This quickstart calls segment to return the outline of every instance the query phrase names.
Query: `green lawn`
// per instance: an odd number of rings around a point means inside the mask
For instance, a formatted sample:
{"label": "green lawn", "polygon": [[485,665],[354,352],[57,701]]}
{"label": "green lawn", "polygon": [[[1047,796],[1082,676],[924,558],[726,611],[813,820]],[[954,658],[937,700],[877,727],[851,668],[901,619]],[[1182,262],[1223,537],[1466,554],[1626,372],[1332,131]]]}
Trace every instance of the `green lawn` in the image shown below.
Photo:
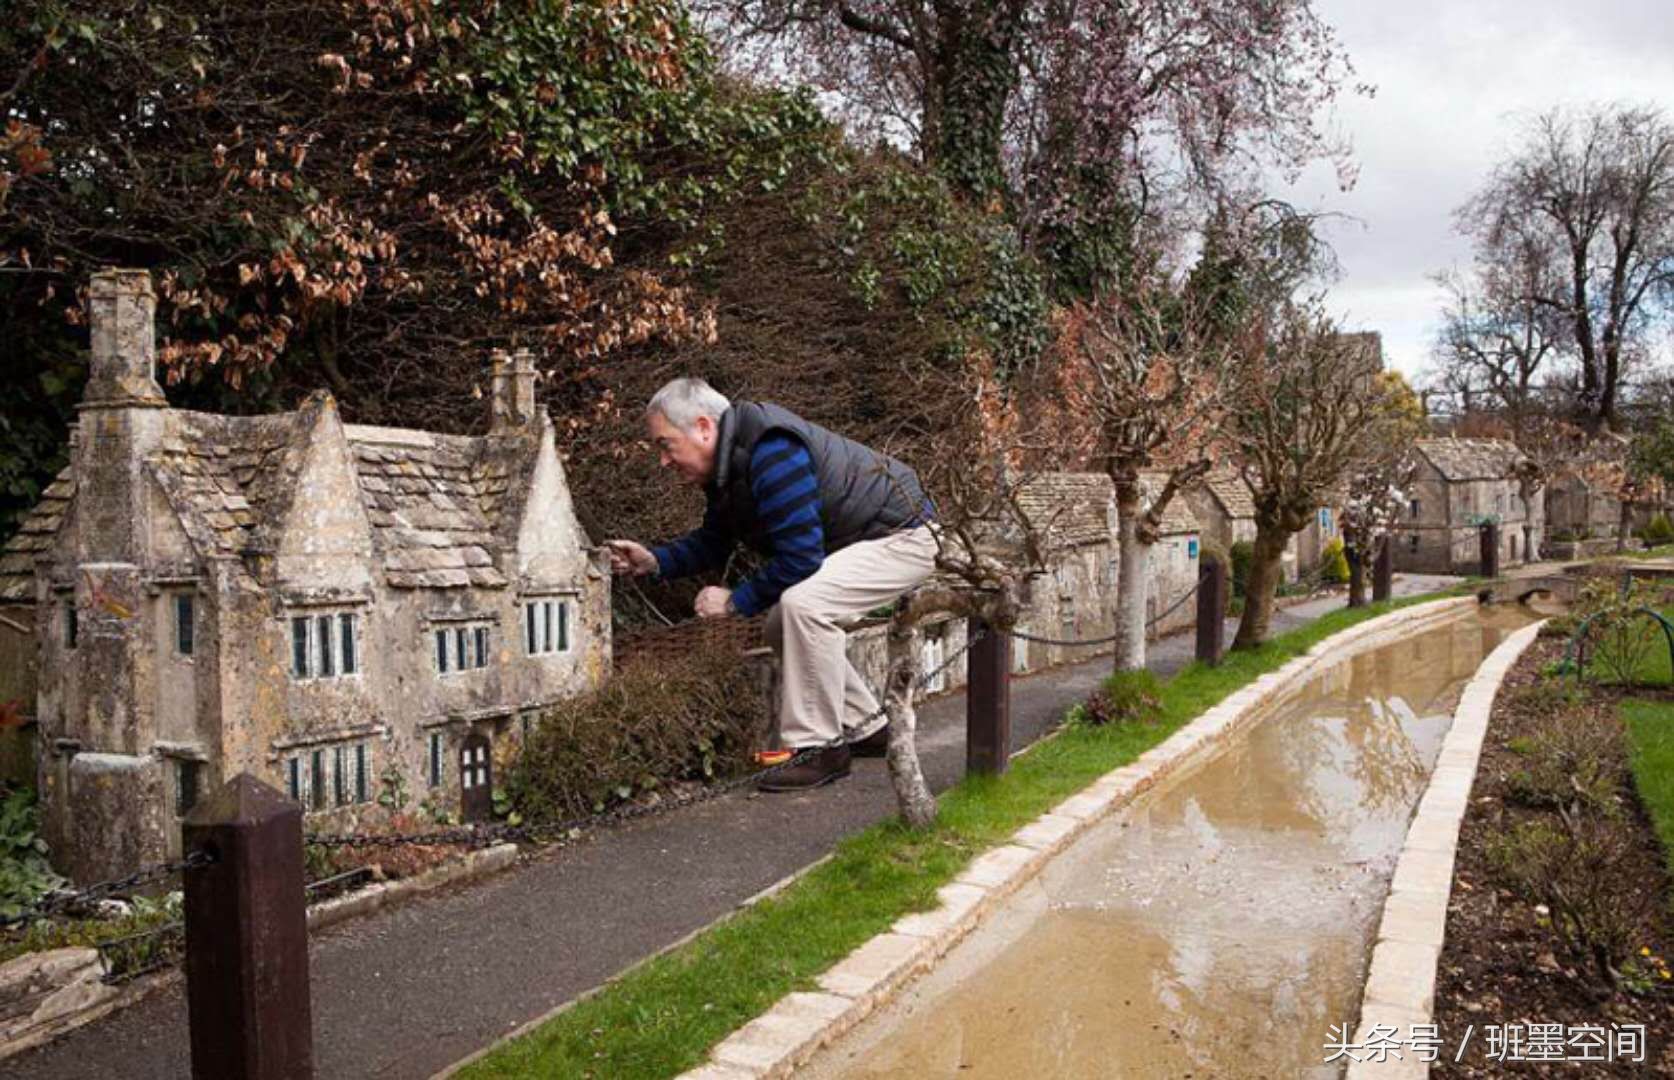
{"label": "green lawn", "polygon": [[1670,857],[1670,870],[1674,872],[1674,814],[1674,701],[1631,700],[1622,704],[1621,711],[1628,730],[1631,749],[1631,764],[1636,787],[1661,839],[1665,855]]}
{"label": "green lawn", "polygon": [[1189,666],[1163,687],[1164,722],[1150,728],[1068,728],[1015,761],[1005,778],[970,778],[941,796],[938,825],[917,835],[890,821],[840,841],[832,858],[780,893],[709,929],[676,950],[643,964],[526,1036],[499,1048],[461,1072],[463,1077],[564,1077],[657,1078],[673,1076],[702,1062],[711,1046],[794,990],[811,988],[813,978],[906,913],[935,906],[935,892],[983,850],[999,844],[1026,823],[1103,774],[1126,763],[1239,688],[1341,629],[1398,607],[1437,598],[1430,595],[1333,613],[1252,651],[1232,653],[1220,667]]}

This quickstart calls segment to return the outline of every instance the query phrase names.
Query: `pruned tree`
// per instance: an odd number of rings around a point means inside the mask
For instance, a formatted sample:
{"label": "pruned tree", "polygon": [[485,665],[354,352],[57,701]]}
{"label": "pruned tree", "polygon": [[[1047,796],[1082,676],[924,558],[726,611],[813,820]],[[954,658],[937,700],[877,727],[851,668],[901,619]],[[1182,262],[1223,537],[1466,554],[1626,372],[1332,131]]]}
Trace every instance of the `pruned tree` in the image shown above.
{"label": "pruned tree", "polygon": [[[1059,335],[1059,365],[1066,395],[1079,399],[1099,437],[1095,457],[1112,479],[1118,511],[1118,585],[1114,617],[1116,670],[1141,670],[1146,664],[1146,601],[1151,550],[1160,537],[1164,513],[1172,500],[1209,470],[1214,425],[1222,407],[1233,351],[1199,297],[1155,274],[1118,294],[1108,292],[1092,303],[1074,305],[1065,312]],[[1160,488],[1146,483],[1143,473],[1160,471]]]}
{"label": "pruned tree", "polygon": [[1257,531],[1246,590],[1245,606],[1234,642],[1235,647],[1253,647],[1267,638],[1282,555],[1291,535],[1308,525],[1326,492],[1338,487],[1377,449],[1388,445],[1405,403],[1381,375],[1381,358],[1364,335],[1344,335],[1314,302],[1289,302],[1278,309],[1270,320],[1245,332],[1238,365],[1239,383],[1230,403],[1222,437],[1254,502]]}
{"label": "pruned tree", "polygon": [[982,203],[1008,202],[1068,285],[1100,287],[1126,263],[1136,230],[1171,182],[1218,191],[1225,173],[1261,162],[1292,169],[1323,156],[1338,163],[1348,180],[1346,147],[1316,120],[1352,74],[1334,33],[1307,0],[1220,0],[1184,5],[1157,0],[703,0],[698,5],[734,59],[752,71],[828,90],[854,125],[909,142],[958,189]]}
{"label": "pruned tree", "polygon": [[937,556],[934,576],[896,603],[887,633],[887,672],[882,703],[891,724],[887,764],[903,822],[912,828],[929,828],[936,819],[936,803],[923,774],[916,744],[916,698],[923,671],[920,627],[928,620],[945,615],[982,620],[991,633],[1008,633],[1020,618],[1028,580],[1047,571],[1046,536],[1052,524],[1032,518],[1021,495],[1030,478],[1018,466],[1025,459],[1050,462],[1056,453],[1054,441],[1032,433],[1025,417],[981,364],[972,362],[955,376],[927,376],[921,390],[952,414],[939,427],[945,438],[934,458],[925,461],[919,475],[936,503]]}
{"label": "pruned tree", "polygon": [[1516,282],[1517,302],[1539,306],[1565,327],[1564,352],[1578,370],[1574,415],[1589,431],[1618,428],[1622,381],[1645,335],[1670,325],[1674,296],[1674,128],[1658,107],[1613,105],[1576,110],[1555,109],[1534,118],[1526,126],[1521,144],[1458,214],[1459,227],[1476,241],[1479,259],[1492,262],[1510,253],[1536,261],[1526,276]]}

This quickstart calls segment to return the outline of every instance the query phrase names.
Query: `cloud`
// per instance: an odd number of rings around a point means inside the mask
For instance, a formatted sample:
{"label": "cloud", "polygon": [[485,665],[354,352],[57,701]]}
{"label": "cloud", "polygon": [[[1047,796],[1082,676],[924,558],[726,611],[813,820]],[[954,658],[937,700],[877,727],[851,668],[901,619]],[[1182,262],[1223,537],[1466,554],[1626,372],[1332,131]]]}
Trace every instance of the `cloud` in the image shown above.
{"label": "cloud", "polygon": [[1470,262],[1470,246],[1453,232],[1453,211],[1481,185],[1494,164],[1514,147],[1520,120],[1559,105],[1614,101],[1657,104],[1674,114],[1674,23],[1666,0],[1499,0],[1368,2],[1364,0],[1315,0],[1320,15],[1337,28],[1360,80],[1377,85],[1374,98],[1348,97],[1338,104],[1333,120],[1353,141],[1361,175],[1353,191],[1341,193],[1330,170],[1319,166],[1305,173],[1286,196],[1300,206],[1347,215],[1326,227],[1344,270],[1331,302],[1352,325],[1382,332],[1390,364],[1412,375],[1425,367],[1442,295],[1428,279],[1436,271]]}

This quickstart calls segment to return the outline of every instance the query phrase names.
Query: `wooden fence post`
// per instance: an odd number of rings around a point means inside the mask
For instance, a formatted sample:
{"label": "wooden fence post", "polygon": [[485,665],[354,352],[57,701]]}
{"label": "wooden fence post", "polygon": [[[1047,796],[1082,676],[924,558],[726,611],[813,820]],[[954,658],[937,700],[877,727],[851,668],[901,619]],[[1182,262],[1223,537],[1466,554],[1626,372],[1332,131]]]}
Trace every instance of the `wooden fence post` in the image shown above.
{"label": "wooden fence post", "polygon": [[1498,523],[1484,523],[1479,528],[1480,564],[1481,575],[1486,578],[1498,578],[1500,562],[1499,557],[1500,529]]}
{"label": "wooden fence post", "polygon": [[975,641],[969,652],[967,698],[967,773],[1002,774],[1009,765],[1011,737],[1010,712],[1011,640],[1009,635],[976,618],[970,618],[967,623],[968,640]]}
{"label": "wooden fence post", "polygon": [[1201,560],[1197,602],[1196,635],[1196,657],[1199,661],[1213,665],[1219,662],[1225,652],[1225,637],[1224,614],[1226,608],[1227,566],[1222,558],[1205,558]]}
{"label": "wooden fence post", "polygon": [[1391,599],[1393,571],[1392,564],[1392,536],[1386,533],[1379,541],[1373,574],[1373,602],[1383,602]]}
{"label": "wooden fence post", "polygon": [[247,773],[239,775],[193,808],[184,824],[185,851],[207,851],[215,861],[186,871],[184,882],[187,993],[193,1080],[311,1080],[313,1075],[311,1011],[307,941],[301,807]]}

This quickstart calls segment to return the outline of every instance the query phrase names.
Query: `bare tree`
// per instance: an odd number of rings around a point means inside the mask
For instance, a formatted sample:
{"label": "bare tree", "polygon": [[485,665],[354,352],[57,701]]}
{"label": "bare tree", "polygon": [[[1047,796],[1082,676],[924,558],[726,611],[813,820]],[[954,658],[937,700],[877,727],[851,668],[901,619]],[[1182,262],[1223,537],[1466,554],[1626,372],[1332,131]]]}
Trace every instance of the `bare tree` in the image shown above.
{"label": "bare tree", "polygon": [[1130,241],[1163,190],[1218,191],[1226,175],[1254,176],[1265,163],[1292,170],[1321,157],[1337,163],[1344,184],[1351,181],[1346,144],[1317,120],[1353,74],[1334,32],[1315,12],[1312,0],[1206,0],[1193,4],[1142,0],[699,0],[697,7],[735,64],[756,73],[825,89],[851,124],[909,142],[960,191],[984,203],[1003,203],[1014,209],[1026,233],[1077,286],[1104,284],[1131,251]]}
{"label": "bare tree", "polygon": [[1618,427],[1619,391],[1636,344],[1654,328],[1669,325],[1674,295],[1674,130],[1659,108],[1618,106],[1573,111],[1557,109],[1533,119],[1519,148],[1495,169],[1485,187],[1459,211],[1460,228],[1475,238],[1481,255],[1491,258],[1504,252],[1532,252],[1547,260],[1546,266],[1525,283],[1527,295],[1521,298],[1557,316],[1567,328],[1566,350],[1580,369],[1575,415],[1591,431]]}
{"label": "bare tree", "polygon": [[[1209,470],[1213,424],[1222,403],[1232,351],[1192,294],[1155,278],[1135,283],[1121,295],[1105,294],[1095,303],[1071,307],[1060,330],[1060,369],[1070,374],[1065,391],[1081,398],[1100,439],[1096,454],[1113,481],[1118,513],[1118,585],[1114,618],[1116,670],[1141,670],[1146,664],[1146,603],[1151,549],[1160,537],[1164,512],[1175,497]],[[1163,472],[1160,488],[1150,489],[1141,476],[1152,469]]]}
{"label": "bare tree", "polygon": [[1449,294],[1433,351],[1442,387],[1458,398],[1463,411],[1486,408],[1504,413],[1515,431],[1539,408],[1535,378],[1563,348],[1568,327],[1557,311],[1535,298],[1554,293],[1552,251],[1532,236],[1508,237],[1511,250],[1490,252],[1469,275],[1443,273],[1436,280]]}
{"label": "bare tree", "polygon": [[936,456],[919,472],[936,505],[938,554],[933,578],[898,601],[887,634],[887,669],[883,705],[891,727],[887,763],[903,821],[914,829],[933,825],[937,807],[922,771],[916,745],[916,694],[922,675],[921,627],[927,620],[948,614],[981,620],[991,633],[1008,633],[1019,620],[1028,579],[1047,570],[1044,538],[1052,523],[1033,520],[1020,497],[1029,480],[1017,467],[1025,457],[1051,462],[1053,440],[1026,434],[1025,420],[989,376],[966,373],[952,379],[927,378],[922,389],[953,412],[938,429],[945,432]]}
{"label": "bare tree", "polygon": [[1391,428],[1399,413],[1389,382],[1380,377],[1381,358],[1364,335],[1344,335],[1313,303],[1293,302],[1281,307],[1266,328],[1254,326],[1243,335],[1237,392],[1232,397],[1222,433],[1254,502],[1257,529],[1242,615],[1234,647],[1254,647],[1267,637],[1283,552],[1291,535],[1308,525],[1326,492],[1339,487],[1368,456],[1392,442]]}

